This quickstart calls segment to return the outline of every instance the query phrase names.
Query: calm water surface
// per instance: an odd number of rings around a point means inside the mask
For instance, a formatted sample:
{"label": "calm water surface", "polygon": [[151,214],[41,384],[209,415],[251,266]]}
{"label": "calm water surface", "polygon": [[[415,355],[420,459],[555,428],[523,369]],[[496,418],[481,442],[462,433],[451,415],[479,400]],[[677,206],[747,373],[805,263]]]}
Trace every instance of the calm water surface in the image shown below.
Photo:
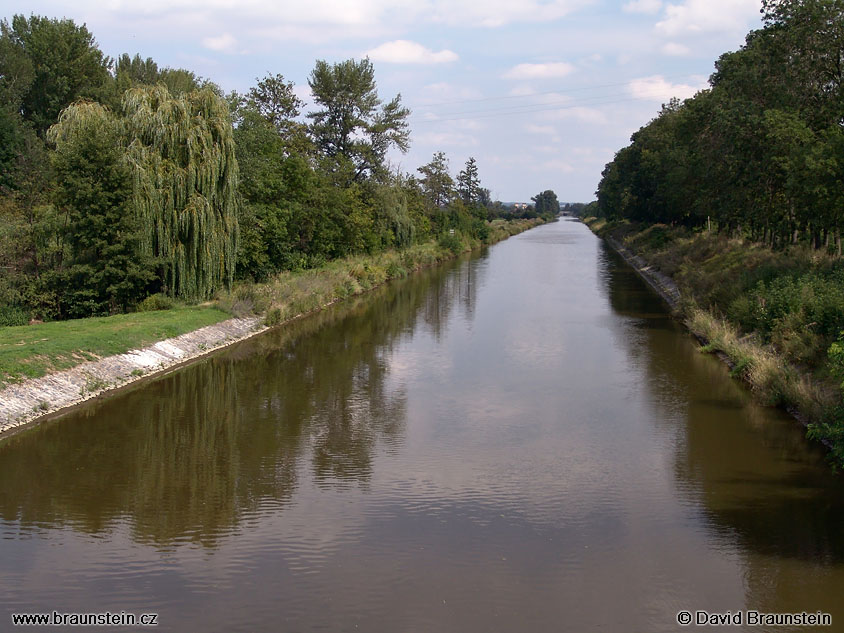
{"label": "calm water surface", "polygon": [[753,404],[717,361],[696,351],[694,343],[629,269],[581,224],[564,221],[540,227],[495,246],[486,253],[385,287],[367,296],[232,348],[190,367],[0,442],[0,630],[8,630],[11,612],[159,612],[162,631],[679,631],[674,615],[682,609],[830,612],[837,631],[844,628],[844,487],[791,419]]}

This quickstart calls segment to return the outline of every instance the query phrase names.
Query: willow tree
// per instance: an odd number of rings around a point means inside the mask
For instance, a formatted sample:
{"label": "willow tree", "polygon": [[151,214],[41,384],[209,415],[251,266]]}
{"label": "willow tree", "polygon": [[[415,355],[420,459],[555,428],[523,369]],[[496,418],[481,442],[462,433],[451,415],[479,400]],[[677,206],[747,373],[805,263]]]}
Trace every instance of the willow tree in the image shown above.
{"label": "willow tree", "polygon": [[144,229],[143,251],[162,262],[162,280],[168,294],[191,299],[208,298],[217,288],[231,283],[235,266],[238,229],[236,217],[238,170],[228,108],[225,101],[208,88],[173,96],[164,85],[131,88],[123,96],[122,109],[128,160],[133,172],[132,206]]}

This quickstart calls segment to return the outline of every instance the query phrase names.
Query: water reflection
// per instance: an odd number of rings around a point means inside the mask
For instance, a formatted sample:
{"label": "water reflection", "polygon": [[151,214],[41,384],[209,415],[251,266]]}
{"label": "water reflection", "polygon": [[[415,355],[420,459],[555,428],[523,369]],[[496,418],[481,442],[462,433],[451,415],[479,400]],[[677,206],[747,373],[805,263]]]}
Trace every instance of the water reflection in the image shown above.
{"label": "water reflection", "polygon": [[638,278],[580,224],[562,222],[535,229],[495,247],[488,255],[425,274],[240,345],[203,363],[0,445],[0,611],[104,609],[158,610],[172,630],[443,630],[677,631],[675,616],[682,608],[787,610],[836,609],[844,586],[838,484],[792,422],[752,403],[716,360],[701,353]]}
{"label": "water reflection", "polygon": [[21,532],[67,524],[86,533],[101,534],[128,518],[135,541],[165,546],[186,540],[211,547],[264,504],[283,505],[293,497],[303,466],[320,486],[365,485],[371,476],[373,453],[379,449],[394,451],[401,447],[406,415],[405,385],[390,381],[390,354],[400,337],[412,337],[419,313],[425,326],[439,336],[455,307],[470,320],[481,273],[463,261],[400,284],[389,284],[367,297],[354,300],[239,345],[208,360],[12,438],[0,445],[0,518]]}
{"label": "water reflection", "polygon": [[654,425],[669,423],[675,430],[675,474],[678,488],[689,507],[700,511],[701,522],[724,551],[742,552],[746,607],[762,611],[823,610],[834,614],[834,621],[844,619],[844,612],[837,597],[844,593],[844,495],[840,480],[826,466],[824,453],[819,447],[808,444],[798,423],[786,413],[757,405],[738,382],[725,379],[727,368],[715,358],[701,353],[688,335],[677,336],[678,325],[667,318],[658,305],[659,300],[613,252],[604,247],[606,291],[613,309],[625,318],[619,325],[617,340],[626,342],[626,352],[646,371],[650,402],[654,403]]}

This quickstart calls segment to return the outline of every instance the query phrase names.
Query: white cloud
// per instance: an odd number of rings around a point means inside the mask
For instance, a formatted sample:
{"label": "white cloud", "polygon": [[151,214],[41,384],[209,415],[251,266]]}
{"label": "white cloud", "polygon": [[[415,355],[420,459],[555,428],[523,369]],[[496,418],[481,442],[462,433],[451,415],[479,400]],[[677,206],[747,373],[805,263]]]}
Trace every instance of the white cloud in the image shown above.
{"label": "white cloud", "polygon": [[546,63],[532,64],[528,63],[520,64],[512,68],[503,75],[503,78],[510,79],[537,79],[558,78],[566,76],[573,72],[575,69],[574,65],[564,62]]}
{"label": "white cloud", "polygon": [[438,82],[423,86],[420,94],[417,98],[419,103],[426,104],[436,104],[479,99],[483,97],[483,93],[476,88],[463,85],[459,86],[445,82]]}
{"label": "white cloud", "polygon": [[672,56],[686,56],[691,53],[691,49],[684,45],[678,43],[672,42],[668,42],[662,46],[661,50],[664,54]]}
{"label": "white cloud", "polygon": [[499,27],[512,23],[536,22],[543,23],[557,20],[582,7],[592,4],[592,0],[521,0],[517,2],[510,0],[464,0],[457,2],[450,0],[429,0],[429,2],[421,2],[421,16],[430,16],[433,21],[464,27],[468,26]]}
{"label": "white cloud", "polygon": [[306,83],[302,84],[296,84],[293,88],[293,94],[306,104],[305,108],[314,103],[314,97],[309,85]]}
{"label": "white cloud", "polygon": [[366,52],[365,55],[376,61],[401,64],[429,64],[448,63],[458,60],[458,55],[452,51],[445,49],[438,52],[433,51],[416,42],[405,40],[397,40],[384,43],[377,47]]}
{"label": "white cloud", "polygon": [[605,113],[598,109],[594,108],[580,106],[572,107],[563,106],[559,109],[543,114],[543,118],[554,120],[565,120],[572,119],[584,123],[596,125],[605,125],[608,121]]}
{"label": "white cloud", "polygon": [[532,95],[536,93],[535,89],[531,86],[527,84],[520,84],[513,87],[508,93],[509,96],[527,96]]}
{"label": "white cloud", "polygon": [[674,97],[681,99],[685,99],[692,96],[705,86],[705,82],[701,80],[698,85],[680,84],[672,84],[659,74],[653,76],[636,79],[631,81],[628,87],[632,96],[637,99],[653,101],[660,101],[665,102]]}
{"label": "white cloud", "polygon": [[551,126],[542,126],[533,124],[529,124],[525,126],[525,130],[529,133],[550,136],[555,134],[556,132],[555,128]]}
{"label": "white cloud", "polygon": [[574,167],[568,162],[561,160],[551,160],[549,161],[544,161],[540,164],[534,166],[534,170],[543,171],[552,171],[566,173],[571,173],[575,171]]}
{"label": "white cloud", "polygon": [[670,4],[665,7],[664,19],[656,24],[656,31],[670,38],[678,35],[711,32],[744,31],[758,17],[761,4],[760,0],[686,0],[681,4]]}
{"label": "white cloud", "polygon": [[633,13],[654,14],[658,13],[663,6],[662,0],[633,0],[623,5],[623,11],[629,13]]}
{"label": "white cloud", "polygon": [[295,27],[303,27],[303,33],[308,41],[318,33],[313,27],[323,27],[327,31],[323,41],[332,41],[336,32],[331,26],[344,26],[350,36],[379,32],[426,23],[473,28],[499,27],[515,23],[544,23],[557,20],[585,6],[592,4],[594,0],[489,0],[356,0],[311,0],[295,3],[285,2],[269,3],[264,0],[146,0],[141,3],[134,0],[110,0],[106,7],[98,7],[114,16],[161,17],[183,17],[195,22],[211,16],[226,16],[221,23],[236,22],[272,29],[281,29],[292,26],[291,35],[299,40]]}
{"label": "white cloud", "polygon": [[415,135],[414,140],[417,145],[422,146],[427,146],[435,148],[450,147],[471,147],[479,145],[476,137],[464,133],[450,132],[423,132]]}
{"label": "white cloud", "polygon": [[225,33],[217,37],[207,37],[202,40],[203,46],[209,49],[220,52],[233,53],[235,50],[237,43],[236,39],[230,33]]}

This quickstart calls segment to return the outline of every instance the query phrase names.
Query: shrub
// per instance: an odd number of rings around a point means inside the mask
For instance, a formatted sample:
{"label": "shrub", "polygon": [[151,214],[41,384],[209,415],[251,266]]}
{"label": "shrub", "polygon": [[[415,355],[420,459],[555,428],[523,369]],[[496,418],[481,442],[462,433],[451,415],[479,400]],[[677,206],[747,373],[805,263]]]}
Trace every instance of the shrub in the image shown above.
{"label": "shrub", "polygon": [[20,306],[9,305],[7,306],[0,306],[0,326],[14,326],[27,325],[29,321],[28,315]]}
{"label": "shrub", "polygon": [[438,242],[439,246],[456,254],[458,254],[464,250],[464,245],[456,232],[443,235]]}
{"label": "shrub", "polygon": [[279,325],[283,320],[281,309],[276,307],[269,310],[265,318],[264,324],[269,327]]}
{"label": "shrub", "polygon": [[168,310],[173,308],[175,304],[174,299],[162,293],[157,293],[147,297],[137,305],[136,312],[145,312],[163,310]]}

